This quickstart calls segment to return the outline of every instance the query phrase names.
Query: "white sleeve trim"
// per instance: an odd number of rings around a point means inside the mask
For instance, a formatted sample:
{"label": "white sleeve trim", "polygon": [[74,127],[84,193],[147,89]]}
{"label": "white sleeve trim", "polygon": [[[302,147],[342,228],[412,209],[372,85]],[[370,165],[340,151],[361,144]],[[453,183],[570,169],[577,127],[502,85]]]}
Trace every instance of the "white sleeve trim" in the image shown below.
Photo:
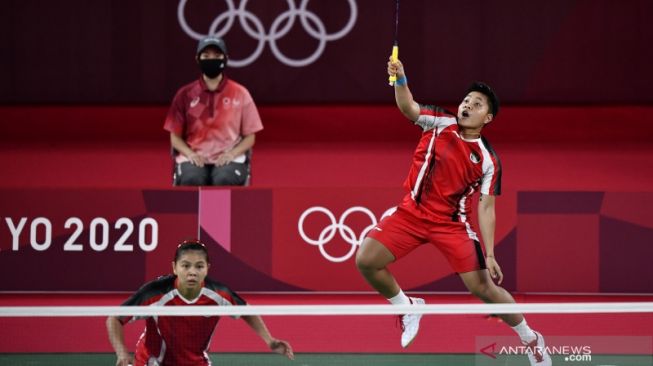
{"label": "white sleeve trim", "polygon": [[424,115],[420,115],[414,123],[419,126],[425,131],[427,131],[435,128],[439,128],[443,129],[451,125],[456,123],[456,119],[452,117],[448,116],[438,116]]}
{"label": "white sleeve trim", "polygon": [[481,149],[483,155],[482,168],[483,172],[483,176],[481,185],[480,190],[481,194],[490,195],[490,187],[495,173],[495,166],[492,159],[491,155],[482,142],[481,143],[480,139],[478,143]]}

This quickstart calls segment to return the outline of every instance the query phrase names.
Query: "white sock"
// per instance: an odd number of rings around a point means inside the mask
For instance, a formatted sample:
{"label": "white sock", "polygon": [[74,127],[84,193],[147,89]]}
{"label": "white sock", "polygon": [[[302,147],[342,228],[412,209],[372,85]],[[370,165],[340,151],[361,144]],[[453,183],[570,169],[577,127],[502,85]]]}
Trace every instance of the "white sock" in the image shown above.
{"label": "white sock", "polygon": [[522,322],[512,328],[519,336],[522,341],[526,342],[530,342],[537,338],[534,332],[528,325],[525,319]]}
{"label": "white sock", "polygon": [[411,304],[411,302],[408,296],[407,297],[401,289],[398,294],[393,297],[388,299],[389,302],[394,305]]}

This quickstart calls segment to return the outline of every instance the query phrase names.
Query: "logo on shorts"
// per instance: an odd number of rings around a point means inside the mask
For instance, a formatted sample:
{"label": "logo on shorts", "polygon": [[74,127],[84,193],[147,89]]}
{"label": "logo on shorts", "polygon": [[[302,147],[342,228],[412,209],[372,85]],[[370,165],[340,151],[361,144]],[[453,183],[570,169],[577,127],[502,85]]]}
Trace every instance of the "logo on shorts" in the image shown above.
{"label": "logo on shorts", "polygon": [[470,159],[474,164],[478,164],[480,161],[481,160],[479,155],[474,151],[473,150],[470,154]]}

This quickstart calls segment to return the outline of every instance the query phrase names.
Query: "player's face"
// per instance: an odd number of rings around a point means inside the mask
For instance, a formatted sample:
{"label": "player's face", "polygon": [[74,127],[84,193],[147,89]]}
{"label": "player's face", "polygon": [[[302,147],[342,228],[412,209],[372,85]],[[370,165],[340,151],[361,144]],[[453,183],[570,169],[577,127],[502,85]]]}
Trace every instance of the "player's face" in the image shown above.
{"label": "player's face", "polygon": [[179,290],[197,290],[201,287],[204,280],[207,275],[209,266],[205,255],[202,251],[196,250],[186,250],[179,258],[177,262],[173,262],[173,272],[178,276],[179,284]]}
{"label": "player's face", "polygon": [[458,124],[464,127],[471,128],[476,128],[481,127],[488,123],[492,120],[492,116],[489,111],[489,104],[487,98],[484,94],[474,91],[468,94],[463,100],[459,106],[458,111]]}

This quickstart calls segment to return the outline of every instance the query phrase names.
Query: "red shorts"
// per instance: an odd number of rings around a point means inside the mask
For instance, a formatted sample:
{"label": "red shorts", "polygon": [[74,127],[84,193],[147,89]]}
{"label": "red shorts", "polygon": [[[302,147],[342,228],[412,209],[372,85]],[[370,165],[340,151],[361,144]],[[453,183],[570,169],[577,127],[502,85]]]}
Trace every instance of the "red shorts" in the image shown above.
{"label": "red shorts", "polygon": [[477,236],[466,223],[453,221],[429,222],[416,217],[404,209],[400,208],[393,214],[384,218],[367,236],[382,243],[394,256],[397,261],[421,245],[429,243],[438,248],[448,261],[455,272],[462,273],[479,270],[486,268],[483,252],[479,242],[472,238]]}

